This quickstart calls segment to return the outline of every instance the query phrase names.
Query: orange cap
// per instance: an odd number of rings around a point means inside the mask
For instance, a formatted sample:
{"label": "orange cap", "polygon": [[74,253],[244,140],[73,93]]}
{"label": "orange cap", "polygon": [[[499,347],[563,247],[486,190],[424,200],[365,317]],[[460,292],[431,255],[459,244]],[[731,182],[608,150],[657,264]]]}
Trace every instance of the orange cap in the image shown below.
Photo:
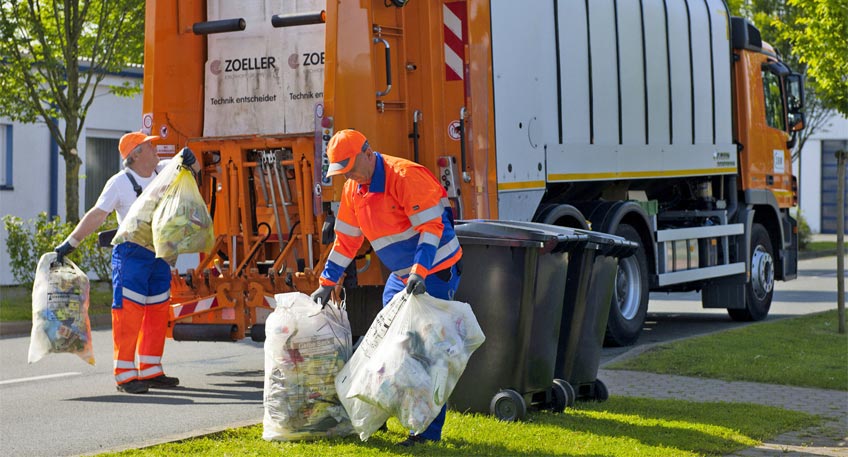
{"label": "orange cap", "polygon": [[354,166],[355,158],[360,152],[364,152],[368,149],[369,145],[367,140],[363,134],[355,130],[350,129],[346,129],[338,132],[331,138],[328,144],[327,152],[330,163],[327,173],[327,177],[347,173]]}
{"label": "orange cap", "polygon": [[160,139],[160,136],[149,136],[139,132],[131,132],[122,136],[119,142],[119,151],[123,159],[126,159],[133,150],[138,146],[148,141]]}

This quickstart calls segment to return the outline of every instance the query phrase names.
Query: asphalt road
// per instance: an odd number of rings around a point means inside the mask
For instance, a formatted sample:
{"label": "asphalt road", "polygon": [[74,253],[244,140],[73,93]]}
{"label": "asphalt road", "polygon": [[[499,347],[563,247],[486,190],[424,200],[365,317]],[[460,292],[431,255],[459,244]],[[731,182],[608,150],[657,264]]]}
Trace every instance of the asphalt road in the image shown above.
{"label": "asphalt road", "polygon": [[[264,360],[262,346],[247,339],[237,343],[204,343],[167,341],[165,353],[165,373],[181,378],[181,387],[170,390],[152,390],[146,395],[128,395],[116,391],[111,373],[111,330],[100,330],[92,332],[97,366],[91,367],[72,354],[53,354],[32,365],[26,364],[29,336],[0,339],[0,456],[67,456],[138,447],[237,426],[261,422],[263,413],[262,399]],[[723,330],[745,324],[731,321],[725,310],[705,310],[701,308],[699,293],[681,294],[653,294],[645,330],[637,346]],[[798,280],[778,284],[769,320],[836,308],[836,261],[835,256],[801,261]],[[602,362],[618,356],[633,348],[605,348],[602,355]]]}

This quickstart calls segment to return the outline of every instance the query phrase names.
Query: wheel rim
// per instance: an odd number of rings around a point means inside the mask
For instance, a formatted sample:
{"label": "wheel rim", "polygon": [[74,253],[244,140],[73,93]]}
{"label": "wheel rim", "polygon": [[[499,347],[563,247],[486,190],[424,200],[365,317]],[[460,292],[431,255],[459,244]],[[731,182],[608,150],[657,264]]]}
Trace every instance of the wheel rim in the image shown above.
{"label": "wheel rim", "polygon": [[641,280],[640,273],[635,256],[631,256],[619,261],[619,267],[616,274],[614,295],[617,306],[622,317],[628,320],[633,319],[637,313],[639,309],[641,294]]}
{"label": "wheel rim", "polygon": [[752,255],[751,268],[751,279],[752,289],[754,294],[758,300],[764,300],[769,293],[773,290],[774,284],[774,263],[772,255],[761,245],[757,245]]}
{"label": "wheel rim", "polygon": [[514,420],[517,416],[517,412],[518,408],[514,401],[510,398],[500,398],[496,404],[496,416],[503,419],[508,420]]}

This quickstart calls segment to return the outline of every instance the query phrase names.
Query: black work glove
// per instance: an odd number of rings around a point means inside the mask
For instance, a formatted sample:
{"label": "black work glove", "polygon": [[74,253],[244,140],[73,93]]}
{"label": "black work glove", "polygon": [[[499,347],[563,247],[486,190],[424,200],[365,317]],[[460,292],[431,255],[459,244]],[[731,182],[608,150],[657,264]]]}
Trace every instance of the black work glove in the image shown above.
{"label": "black work glove", "polygon": [[67,241],[65,241],[53,250],[57,253],[57,263],[63,263],[64,257],[68,255],[76,249]]}
{"label": "black work glove", "polygon": [[182,156],[182,165],[191,168],[196,162],[196,158],[193,152],[188,148],[186,147],[181,150]]}
{"label": "black work glove", "polygon": [[406,293],[412,295],[418,295],[426,292],[424,278],[416,274],[410,274],[406,286]]}
{"label": "black work glove", "polygon": [[328,303],[332,292],[335,286],[328,286],[322,285],[311,294],[311,299],[315,302],[323,306]]}

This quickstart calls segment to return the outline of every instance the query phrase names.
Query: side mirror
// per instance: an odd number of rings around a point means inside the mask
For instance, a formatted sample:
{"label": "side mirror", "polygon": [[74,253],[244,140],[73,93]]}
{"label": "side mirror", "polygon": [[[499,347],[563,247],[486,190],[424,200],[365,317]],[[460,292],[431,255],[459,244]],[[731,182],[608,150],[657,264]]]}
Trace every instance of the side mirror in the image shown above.
{"label": "side mirror", "polygon": [[784,77],[787,102],[787,109],[789,113],[799,113],[803,112],[804,106],[804,94],[803,79],[802,75],[796,73],[792,73]]}
{"label": "side mirror", "polygon": [[789,126],[791,132],[796,132],[802,130],[805,126],[805,114],[802,112],[795,113],[789,113]]}

